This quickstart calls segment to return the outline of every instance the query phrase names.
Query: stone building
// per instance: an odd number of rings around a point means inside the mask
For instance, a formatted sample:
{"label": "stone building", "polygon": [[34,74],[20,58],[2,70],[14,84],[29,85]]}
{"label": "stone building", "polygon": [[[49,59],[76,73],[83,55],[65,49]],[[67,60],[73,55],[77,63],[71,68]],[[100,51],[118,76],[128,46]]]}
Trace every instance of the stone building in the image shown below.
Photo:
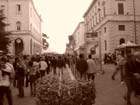
{"label": "stone building", "polygon": [[[90,38],[95,40],[91,41],[91,47],[94,46],[96,46],[96,51],[98,48],[98,52],[96,53],[101,53],[102,55],[105,53],[113,53],[115,48],[119,45],[128,41],[134,42],[135,43],[140,44],[140,4],[140,0],[93,0],[89,7],[83,16],[85,21],[85,35],[86,37],[87,33],[90,33],[90,37],[86,38],[88,39]],[[97,33],[97,37],[95,34],[93,33]],[[90,46],[86,44],[85,46]],[[88,51],[90,49],[89,47]],[[100,47],[100,51],[99,49]]]}
{"label": "stone building", "polygon": [[85,40],[84,36],[85,38],[84,33],[85,35],[85,29],[84,22],[80,22],[74,31],[73,34],[72,33],[74,43],[73,44],[73,48],[74,52],[78,55],[81,53],[83,53],[84,55],[85,51],[84,46]]}
{"label": "stone building", "polygon": [[37,12],[35,8],[34,4],[32,0],[0,0],[0,9],[2,9],[6,18],[6,23],[10,24],[9,25],[6,29],[8,31],[12,32],[12,35],[11,33],[10,37],[12,41],[11,45],[9,48],[10,53],[14,55],[21,54],[21,53],[24,54],[33,55],[31,54],[41,53],[42,47],[42,40],[41,23],[41,18]]}

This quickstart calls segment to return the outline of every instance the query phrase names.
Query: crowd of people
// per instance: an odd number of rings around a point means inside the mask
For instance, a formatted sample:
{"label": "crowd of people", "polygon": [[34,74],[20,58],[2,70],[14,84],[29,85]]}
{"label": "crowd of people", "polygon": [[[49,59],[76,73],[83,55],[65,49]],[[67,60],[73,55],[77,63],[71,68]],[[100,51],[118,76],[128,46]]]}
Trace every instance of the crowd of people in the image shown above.
{"label": "crowd of people", "polygon": [[[89,54],[88,57],[85,57],[84,54],[80,54],[79,56],[54,54],[50,54],[52,55],[36,55],[32,56],[26,55],[14,57],[4,55],[0,57],[0,105],[4,105],[3,102],[4,95],[7,97],[9,105],[13,105],[12,98],[11,86],[13,86],[18,89],[18,97],[22,98],[25,96],[24,93],[24,87],[30,87],[30,94],[31,96],[35,96],[36,88],[36,80],[43,77],[44,76],[49,74],[56,75],[63,75],[65,69],[70,68],[72,72],[76,79],[80,79],[90,81],[94,81],[95,77],[95,75],[97,72],[97,65],[98,65],[96,60],[91,57],[93,56]],[[123,54],[119,53],[118,53],[115,58],[115,63],[113,60],[113,62],[116,66],[116,67],[112,75],[112,80],[116,80],[115,79],[116,74],[120,71],[120,77],[121,83],[125,83],[127,87],[127,92],[124,98],[126,99],[128,104],[126,105],[131,105],[131,100],[130,98],[133,91],[135,92],[135,96],[140,95],[140,90],[139,92],[140,86],[140,57],[140,52],[138,52],[134,54],[121,55]]]}
{"label": "crowd of people", "polygon": [[8,101],[9,105],[13,105],[11,87],[17,88],[18,92],[17,96],[20,98],[22,98],[25,96],[24,92],[24,88],[29,86],[30,88],[30,94],[31,96],[35,96],[36,88],[36,80],[42,77],[51,73],[53,75],[60,75],[60,72],[63,76],[64,72],[64,71],[67,67],[70,68],[73,74],[76,78],[77,79],[81,79],[94,80],[95,73],[96,69],[96,65],[94,60],[93,60],[91,55],[89,55],[87,59],[85,58],[83,54],[81,54],[77,57],[76,57],[72,55],[67,55],[53,54],[51,55],[40,55],[28,56],[30,55],[16,56],[16,57],[4,55],[0,56],[0,105],[4,105],[4,96],[6,96]]}

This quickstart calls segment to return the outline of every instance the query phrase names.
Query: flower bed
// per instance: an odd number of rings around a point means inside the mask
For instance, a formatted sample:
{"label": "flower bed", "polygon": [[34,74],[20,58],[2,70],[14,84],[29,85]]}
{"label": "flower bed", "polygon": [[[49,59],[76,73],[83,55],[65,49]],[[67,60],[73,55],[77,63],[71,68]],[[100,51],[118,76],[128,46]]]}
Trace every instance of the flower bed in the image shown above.
{"label": "flower bed", "polygon": [[53,75],[54,76],[50,75],[43,77],[43,78],[38,80],[37,83],[37,90],[36,95],[37,101],[37,105],[91,105],[95,103],[95,87],[94,82],[83,81],[77,80],[71,80],[65,75],[62,76],[62,78],[61,83],[59,77],[60,76]]}

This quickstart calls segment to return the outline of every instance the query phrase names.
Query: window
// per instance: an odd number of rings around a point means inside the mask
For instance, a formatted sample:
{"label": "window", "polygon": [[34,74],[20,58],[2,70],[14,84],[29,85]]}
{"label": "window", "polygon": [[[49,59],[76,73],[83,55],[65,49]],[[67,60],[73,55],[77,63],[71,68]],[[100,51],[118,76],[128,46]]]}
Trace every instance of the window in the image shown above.
{"label": "window", "polygon": [[104,33],[106,33],[106,27],[104,27]]}
{"label": "window", "polygon": [[125,25],[119,25],[118,28],[119,31],[125,31]]}
{"label": "window", "polygon": [[125,43],[125,39],[123,38],[121,38],[120,41],[120,45],[124,43]]}
{"label": "window", "polygon": [[107,42],[108,41],[104,40],[105,47],[105,51],[107,51]]}
{"label": "window", "polygon": [[21,23],[22,22],[18,21],[16,23],[16,28],[19,32],[21,29]]}
{"label": "window", "polygon": [[5,9],[5,5],[1,5],[0,8],[1,10]]}
{"label": "window", "polygon": [[103,7],[103,11],[104,17],[106,16],[106,12],[105,7]]}
{"label": "window", "polygon": [[123,15],[124,13],[124,4],[122,3],[118,3],[118,13],[119,15]]}
{"label": "window", "polygon": [[100,6],[100,2],[98,2],[98,6]]}
{"label": "window", "polygon": [[32,33],[32,24],[30,24],[30,30]]}
{"label": "window", "polygon": [[18,4],[16,6],[16,13],[19,14],[21,13],[21,6],[22,5]]}
{"label": "window", "polygon": [[32,7],[30,10],[30,15],[32,18]]}
{"label": "window", "polygon": [[5,10],[5,5],[0,5],[0,11],[1,9],[3,14]]}

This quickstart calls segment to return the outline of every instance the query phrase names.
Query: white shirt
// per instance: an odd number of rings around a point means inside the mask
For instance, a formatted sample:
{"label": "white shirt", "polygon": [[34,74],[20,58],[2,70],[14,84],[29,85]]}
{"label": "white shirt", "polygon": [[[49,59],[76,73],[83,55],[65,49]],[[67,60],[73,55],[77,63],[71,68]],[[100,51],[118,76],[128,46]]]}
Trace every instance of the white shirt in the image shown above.
{"label": "white shirt", "polygon": [[39,66],[40,64],[40,70],[46,70],[48,66],[46,62],[44,61],[40,61]]}

